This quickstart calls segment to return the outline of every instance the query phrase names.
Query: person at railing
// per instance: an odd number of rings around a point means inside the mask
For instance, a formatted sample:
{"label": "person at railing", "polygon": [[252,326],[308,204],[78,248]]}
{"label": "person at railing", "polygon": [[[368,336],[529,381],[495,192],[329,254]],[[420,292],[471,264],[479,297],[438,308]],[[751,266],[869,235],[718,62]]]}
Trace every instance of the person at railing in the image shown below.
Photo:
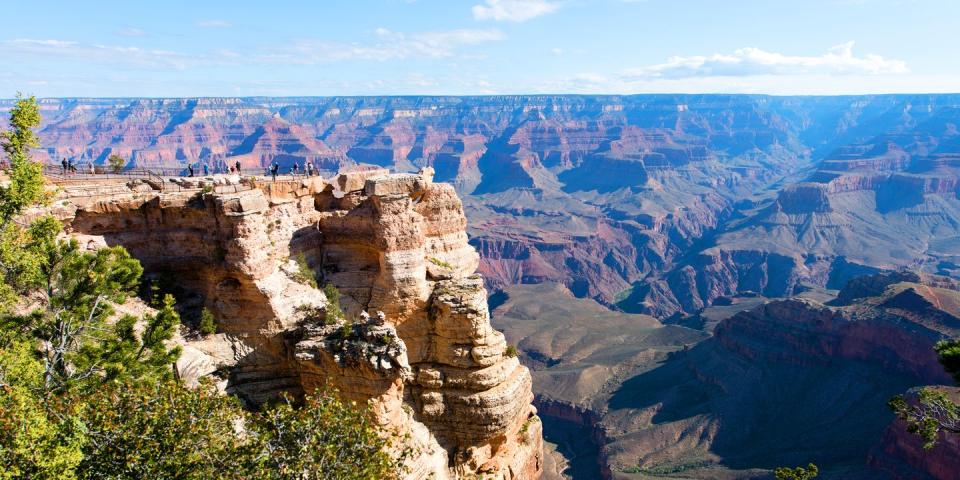
{"label": "person at railing", "polygon": [[188,169],[188,177],[193,177],[194,175],[194,170],[193,165],[192,163],[188,163],[187,167]]}
{"label": "person at railing", "polygon": [[207,164],[205,162],[202,167],[204,176],[208,176],[209,174],[209,169]]}
{"label": "person at railing", "polygon": [[276,181],[276,179],[279,169],[279,164],[276,162],[274,162],[271,167],[270,170],[271,176],[272,174],[273,181]]}
{"label": "person at railing", "polygon": [[95,174],[95,170],[94,165],[92,161],[89,161],[88,164],[88,171],[90,175],[94,175]]}
{"label": "person at railing", "polygon": [[313,175],[313,166],[312,162],[306,162],[306,173],[308,177],[312,177]]}
{"label": "person at railing", "polygon": [[299,171],[299,167],[297,162],[295,161],[293,164],[292,168],[291,170],[294,177],[295,177],[298,175]]}
{"label": "person at railing", "polygon": [[239,160],[237,160],[235,164],[236,172],[239,176],[241,173],[241,164]]}
{"label": "person at railing", "polygon": [[63,157],[61,163],[63,176],[67,174],[68,167],[68,163],[66,157]]}

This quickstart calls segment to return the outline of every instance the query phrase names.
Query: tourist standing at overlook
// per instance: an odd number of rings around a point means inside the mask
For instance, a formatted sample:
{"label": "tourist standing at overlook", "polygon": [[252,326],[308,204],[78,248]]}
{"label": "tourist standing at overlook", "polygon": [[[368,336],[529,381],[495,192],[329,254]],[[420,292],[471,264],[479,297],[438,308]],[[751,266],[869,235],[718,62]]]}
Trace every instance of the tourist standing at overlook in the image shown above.
{"label": "tourist standing at overlook", "polygon": [[235,168],[236,172],[238,175],[241,174],[241,164],[239,160],[237,160],[235,164]]}

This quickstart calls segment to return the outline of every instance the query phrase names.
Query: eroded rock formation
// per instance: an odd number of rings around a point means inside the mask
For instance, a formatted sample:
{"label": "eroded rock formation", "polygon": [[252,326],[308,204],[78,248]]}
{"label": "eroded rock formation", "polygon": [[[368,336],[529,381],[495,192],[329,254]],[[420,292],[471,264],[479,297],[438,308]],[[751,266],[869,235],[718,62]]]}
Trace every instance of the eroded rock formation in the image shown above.
{"label": "eroded rock formation", "polygon": [[[218,320],[218,334],[186,341],[178,371],[189,380],[206,374],[219,377],[225,389],[256,405],[285,391],[297,395],[321,388],[336,388],[345,398],[370,403],[373,414],[384,427],[407,435],[418,454],[408,462],[409,478],[462,478],[539,479],[542,460],[542,438],[534,407],[530,372],[509,354],[502,334],[491,327],[483,279],[475,273],[479,256],[467,242],[466,221],[459,198],[450,185],[432,182],[432,168],[417,174],[392,174],[377,168],[341,174],[329,182],[319,178],[213,187],[214,191],[190,190],[172,193],[113,185],[107,194],[80,195],[75,187],[57,207],[71,234],[88,248],[121,244],[142,262],[148,275],[170,279],[186,294],[185,307],[208,308]],[[321,283],[330,282],[339,289],[345,318],[338,317],[304,265],[315,271]]]}

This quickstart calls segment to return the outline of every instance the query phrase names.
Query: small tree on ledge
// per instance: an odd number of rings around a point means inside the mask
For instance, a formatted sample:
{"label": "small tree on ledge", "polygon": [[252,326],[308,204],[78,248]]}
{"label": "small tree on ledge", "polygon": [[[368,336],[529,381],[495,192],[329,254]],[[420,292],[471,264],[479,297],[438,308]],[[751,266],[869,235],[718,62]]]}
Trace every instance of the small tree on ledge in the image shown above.
{"label": "small tree on ledge", "polygon": [[113,173],[118,173],[122,171],[127,164],[127,160],[120,156],[115,154],[111,154],[108,158],[107,162],[109,165]]}

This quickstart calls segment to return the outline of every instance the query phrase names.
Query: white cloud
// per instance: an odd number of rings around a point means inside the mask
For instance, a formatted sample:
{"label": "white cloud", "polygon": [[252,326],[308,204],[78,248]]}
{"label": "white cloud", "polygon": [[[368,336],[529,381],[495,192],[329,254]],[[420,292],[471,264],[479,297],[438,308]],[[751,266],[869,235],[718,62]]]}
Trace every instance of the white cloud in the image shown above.
{"label": "white cloud", "polygon": [[196,22],[196,26],[203,28],[229,28],[233,26],[231,22],[223,20],[217,19],[213,19],[209,20],[203,20]]}
{"label": "white cloud", "polygon": [[483,4],[479,4],[472,7],[472,13],[474,18],[478,20],[491,20],[500,21],[523,22],[544,15],[554,12],[560,7],[559,3],[546,0],[485,0]]}
{"label": "white cloud", "polygon": [[127,37],[141,37],[146,36],[146,32],[140,28],[130,27],[125,27],[119,29],[114,32],[117,35]]}
{"label": "white cloud", "polygon": [[44,57],[78,60],[89,62],[117,64],[147,68],[166,68],[183,69],[199,63],[202,57],[165,50],[145,49],[133,46],[90,44],[54,39],[21,39],[0,41],[0,57],[24,57],[32,59]]}
{"label": "white cloud", "polygon": [[634,79],[712,77],[740,77],[764,75],[800,75],[817,74],[840,75],[865,74],[870,75],[893,74],[904,74],[910,71],[903,60],[887,59],[878,55],[870,54],[858,57],[853,54],[854,41],[830,48],[825,54],[818,56],[792,56],[751,47],[739,49],[731,54],[716,54],[709,56],[670,57],[666,63],[631,69],[625,72],[625,77]]}
{"label": "white cloud", "polygon": [[185,53],[123,45],[92,44],[54,39],[28,39],[0,40],[0,61],[15,58],[37,61],[45,58],[59,61],[70,60],[88,63],[117,65],[128,68],[171,69],[182,70],[195,67],[254,65],[311,65],[341,61],[383,61],[413,59],[441,59],[462,56],[462,48],[505,39],[505,35],[497,29],[464,29],[432,32],[402,33],[380,28],[376,30],[373,39],[363,43],[345,43],[316,40],[305,40],[251,52],[240,52],[224,49],[202,53]]}
{"label": "white cloud", "polygon": [[251,57],[251,60],[270,63],[311,64],[353,60],[387,61],[414,58],[426,58],[433,59],[456,57],[462,47],[473,46],[504,39],[505,35],[497,29],[464,29],[434,32],[404,33],[378,28],[375,32],[377,40],[370,43],[344,43],[324,41],[304,40],[289,46]]}

